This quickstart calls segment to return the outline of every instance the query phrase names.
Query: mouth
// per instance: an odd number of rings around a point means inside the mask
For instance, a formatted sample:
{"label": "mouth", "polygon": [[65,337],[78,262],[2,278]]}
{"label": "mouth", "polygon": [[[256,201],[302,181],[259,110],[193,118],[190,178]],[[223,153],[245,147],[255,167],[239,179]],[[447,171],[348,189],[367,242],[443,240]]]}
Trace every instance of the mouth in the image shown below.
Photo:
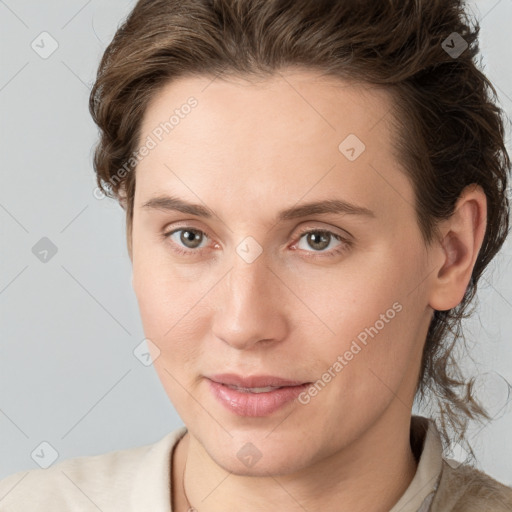
{"label": "mouth", "polygon": [[242,392],[257,393],[263,393],[272,391],[276,389],[280,389],[286,386],[275,387],[271,386],[263,387],[255,387],[251,388],[234,386],[235,385],[225,385],[229,388],[237,390]]}
{"label": "mouth", "polygon": [[213,381],[229,386],[234,386],[239,388],[254,389],[271,387],[274,388],[294,386],[298,386],[309,382],[302,381],[283,378],[277,376],[267,375],[256,375],[244,377],[233,373],[225,373],[206,377]]}
{"label": "mouth", "polygon": [[312,382],[308,382],[286,379],[274,376],[257,376],[243,377],[233,374],[224,374],[206,377],[211,392],[217,401],[232,413],[239,416],[256,417],[270,415],[291,402],[310,386]]}

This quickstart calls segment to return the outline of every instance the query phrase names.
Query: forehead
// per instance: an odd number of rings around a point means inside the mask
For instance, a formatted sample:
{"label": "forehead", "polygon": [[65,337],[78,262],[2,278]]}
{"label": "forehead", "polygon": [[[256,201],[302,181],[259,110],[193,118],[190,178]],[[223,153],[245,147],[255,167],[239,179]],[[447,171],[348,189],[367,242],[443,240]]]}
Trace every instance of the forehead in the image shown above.
{"label": "forehead", "polygon": [[[179,187],[191,198],[190,191],[204,192],[222,189],[223,194],[235,197],[243,194],[247,199],[273,191],[282,197],[283,187],[287,188],[290,201],[296,201],[308,191],[315,189],[321,194],[334,187],[358,196],[360,202],[383,203],[396,200],[396,194],[411,197],[410,186],[393,153],[394,141],[391,109],[393,105],[389,92],[367,84],[360,84],[301,70],[294,70],[255,80],[233,77],[223,79],[204,76],[188,76],[168,83],[156,94],[148,105],[143,119],[140,142],[153,138],[156,145],[137,167],[137,186],[139,198],[160,189]],[[192,97],[196,106],[184,108]],[[189,191],[182,187],[185,180],[189,186]]]}
{"label": "forehead", "polygon": [[[331,130],[341,136],[343,131],[350,130],[362,136],[384,121],[392,106],[391,95],[387,90],[368,84],[344,80],[330,76],[322,76],[310,70],[290,69],[265,78],[232,76],[218,77],[195,75],[181,77],[166,84],[157,92],[147,106],[143,121],[142,132],[149,132],[186,103],[188,98],[195,97],[198,105],[193,110],[192,121],[197,137],[216,135],[209,130],[221,123],[224,130],[231,126],[234,133],[242,129],[242,134],[264,128],[269,133],[286,127],[286,133],[279,132],[279,139],[297,137],[301,133],[308,135],[314,130]],[[179,137],[179,129],[180,121],[173,130]],[[296,124],[296,120],[305,122],[299,128]],[[376,129],[374,136],[379,135],[380,131]],[[193,123],[199,117],[201,122]]]}

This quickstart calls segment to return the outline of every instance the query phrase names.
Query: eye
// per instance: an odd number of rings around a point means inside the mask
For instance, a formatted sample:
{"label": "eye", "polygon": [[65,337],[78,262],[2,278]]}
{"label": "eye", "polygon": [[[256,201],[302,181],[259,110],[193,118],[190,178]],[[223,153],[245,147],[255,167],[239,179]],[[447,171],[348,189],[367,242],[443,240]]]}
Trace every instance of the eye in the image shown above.
{"label": "eye", "polygon": [[[350,242],[339,235],[327,230],[315,229],[313,230],[303,231],[299,239],[299,243],[292,246],[311,253],[319,253],[328,257],[337,255],[348,249],[350,246]],[[300,247],[300,242],[305,239],[305,243],[314,251],[308,251],[307,247]],[[335,239],[338,243],[333,249],[326,251]]]}
{"label": "eye", "polygon": [[174,250],[181,254],[187,254],[195,252],[198,253],[202,251],[198,250],[203,248],[200,246],[201,242],[208,238],[204,232],[200,230],[187,227],[176,229],[163,235],[165,239],[171,239],[173,242]]}

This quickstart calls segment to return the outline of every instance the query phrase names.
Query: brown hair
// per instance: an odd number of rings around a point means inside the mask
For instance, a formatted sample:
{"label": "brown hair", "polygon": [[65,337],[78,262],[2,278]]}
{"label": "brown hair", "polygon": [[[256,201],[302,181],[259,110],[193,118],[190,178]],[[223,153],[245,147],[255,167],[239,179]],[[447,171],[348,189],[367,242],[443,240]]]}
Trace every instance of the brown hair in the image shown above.
{"label": "brown hair", "polygon": [[[126,163],[138,148],[142,117],[150,99],[169,81],[186,75],[264,77],[290,66],[304,67],[328,76],[386,87],[393,99],[392,115],[397,129],[396,156],[408,173],[415,192],[417,218],[425,243],[430,244],[438,235],[436,223],[451,216],[462,190],[469,184],[480,184],[487,197],[487,224],[485,237],[462,303],[449,311],[434,311],[426,340],[416,399],[437,409],[437,422],[445,442],[463,442],[469,419],[491,419],[472,394],[474,380],[463,377],[454,357],[454,348],[465,342],[460,323],[475,294],[480,275],[502,246],[509,229],[509,205],[506,192],[510,160],[505,147],[502,110],[496,106],[497,91],[473,61],[478,51],[479,24],[471,25],[461,0],[140,0],[122,24],[103,55],[90,97],[90,111],[102,134],[93,156],[98,185],[107,195],[118,199],[126,210],[128,249],[131,255],[131,229],[136,172],[127,172]],[[457,55],[450,48],[460,49]]]}

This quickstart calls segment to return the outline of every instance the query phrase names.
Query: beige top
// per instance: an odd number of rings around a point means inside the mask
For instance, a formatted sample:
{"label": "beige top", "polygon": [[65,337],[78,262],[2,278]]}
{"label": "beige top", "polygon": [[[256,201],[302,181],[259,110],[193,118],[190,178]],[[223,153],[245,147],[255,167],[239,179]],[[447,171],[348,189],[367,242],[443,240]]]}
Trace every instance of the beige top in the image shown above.
{"label": "beige top", "polygon": [[[46,469],[33,469],[12,474],[0,481],[0,512],[58,512],[63,511],[100,512],[171,512],[171,451],[187,430],[184,426],[171,432],[155,443],[129,449],[114,451],[99,455],[78,457],[58,462]],[[443,459],[441,439],[433,421],[419,416],[412,416],[411,445],[419,460],[416,473],[408,488],[390,512],[512,512],[512,490],[473,468],[463,465],[456,468]]]}

